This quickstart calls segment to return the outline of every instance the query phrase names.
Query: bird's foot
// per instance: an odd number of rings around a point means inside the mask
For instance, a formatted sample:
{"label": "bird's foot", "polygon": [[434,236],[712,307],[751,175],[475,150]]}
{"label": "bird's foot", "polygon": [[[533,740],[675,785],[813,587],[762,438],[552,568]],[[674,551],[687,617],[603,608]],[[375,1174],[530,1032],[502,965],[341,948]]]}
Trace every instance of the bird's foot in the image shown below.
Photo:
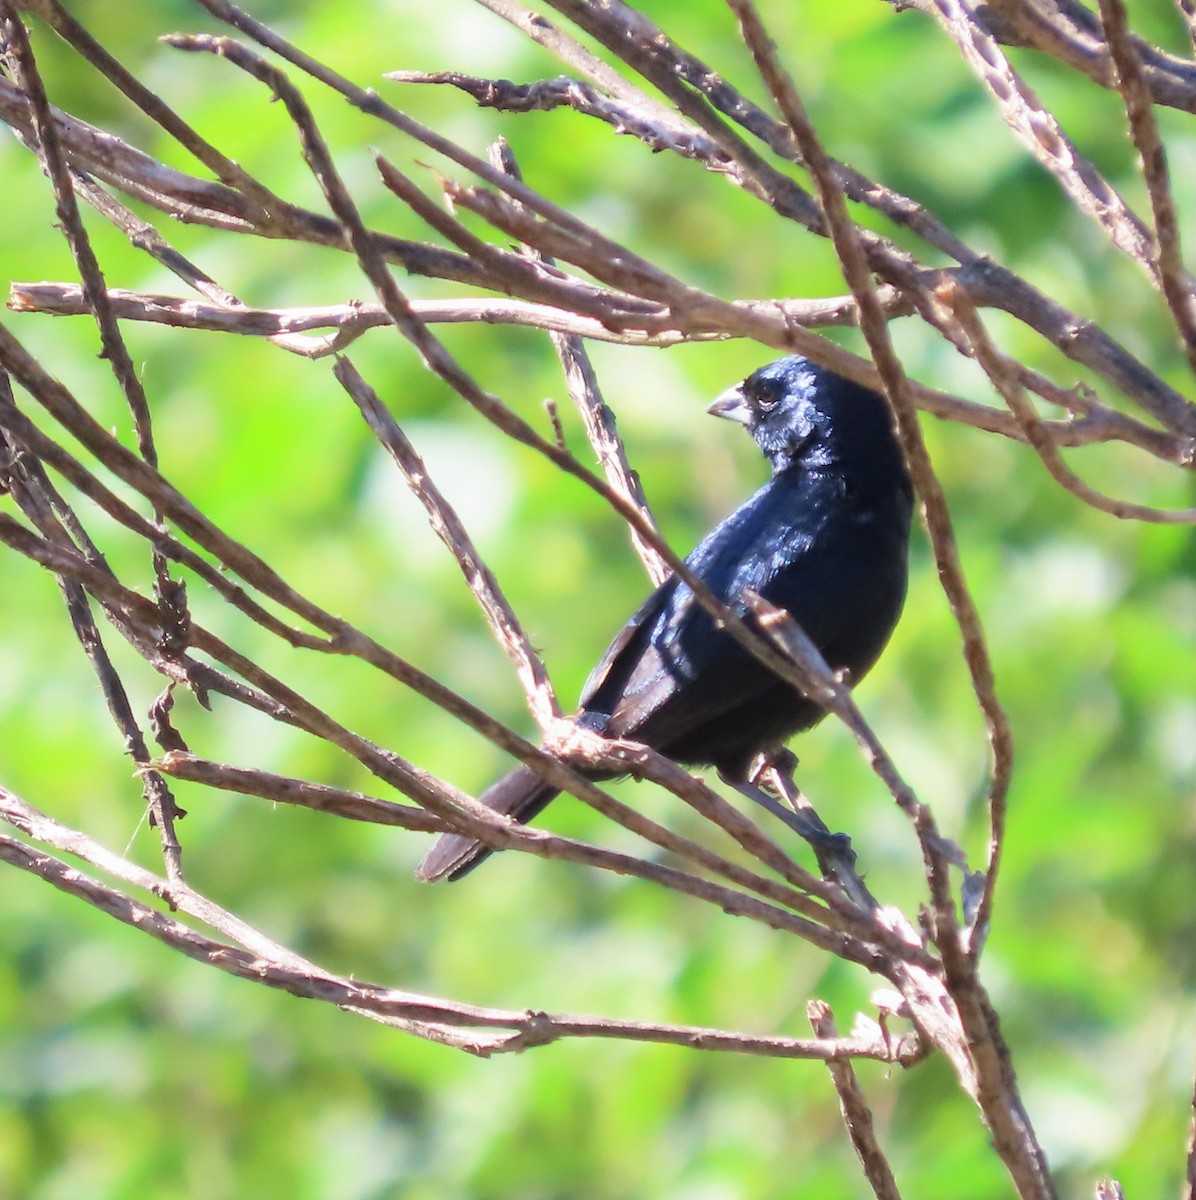
{"label": "bird's foot", "polygon": [[811,846],[823,877],[835,880],[858,907],[871,911],[877,907],[877,902],[869,892],[855,868],[856,857],[849,835],[831,831],[799,789],[788,779],[784,790],[778,793],[784,797],[784,802],[753,782],[736,780],[724,777],[725,781],[746,797],[770,812],[796,833]]}
{"label": "bird's foot", "polygon": [[792,788],[793,778],[800,760],[791,751],[784,747],[777,747],[761,753],[752,760],[748,770],[748,780],[751,784],[769,789],[786,799],[785,791],[778,788],[777,773]]}

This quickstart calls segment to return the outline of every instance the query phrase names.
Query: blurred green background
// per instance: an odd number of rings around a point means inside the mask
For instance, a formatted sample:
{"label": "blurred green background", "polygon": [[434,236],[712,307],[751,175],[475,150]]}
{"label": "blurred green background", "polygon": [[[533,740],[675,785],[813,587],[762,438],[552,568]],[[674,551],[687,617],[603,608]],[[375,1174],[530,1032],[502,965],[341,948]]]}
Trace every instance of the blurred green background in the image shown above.
{"label": "blurred green background", "polygon": [[[0,874],[0,1196],[51,1200],[201,1197],[755,1200],[866,1195],[822,1067],[615,1043],[570,1043],[486,1062],[202,968],[16,870]],[[1024,447],[926,419],[1019,746],[1005,872],[984,967],[1033,1117],[1067,1195],[1089,1195],[1097,1176],[1117,1175],[1131,1197],[1162,1195],[1181,1180],[1193,1056],[1196,811],[1196,561],[1192,531],[1115,521],[1062,494]],[[642,884],[511,854],[454,888],[420,888],[410,878],[426,839],[182,786],[184,859],[193,885],[330,970],[471,1002],[804,1034],[807,998],[828,998],[846,1029],[876,982],[791,940]],[[125,332],[151,397],[164,472],[200,507],[312,597],[529,733],[522,697],[460,577],[329,371],[257,341],[129,325]],[[1183,391],[1191,386],[1159,299],[1025,155],[934,23],[868,0],[836,5],[762,4],[831,153],[929,205],[965,238],[1106,328]],[[254,1],[251,11],[328,63],[476,151],[507,135],[530,183],[671,270],[726,297],[835,295],[844,290],[828,247],[703,171],[563,112],[504,118],[453,92],[382,83],[384,70],[450,68],[521,81],[559,73],[555,61],[467,0],[336,5]],[[618,521],[589,493],[495,432],[427,372],[399,336],[378,330],[351,350],[455,502],[545,657],[564,703],[648,586]],[[135,781],[49,575],[9,553],[0,565],[0,781],[32,803],[153,867],[159,860]],[[594,346],[594,361],[664,531],[684,551],[766,473],[750,441],[702,414],[708,398],[773,355],[763,347],[734,342],[664,351]],[[952,624],[919,532],[905,619],[859,698],[909,779],[978,863],[984,846],[985,744]],[[196,4],[150,0],[123,7],[77,0],[70,10],[211,140],[288,198],[322,209],[282,109],[224,61],[179,55],[154,39],[173,30],[217,30]],[[196,615],[357,730],[471,791],[507,765],[482,739],[361,665],[274,646],[192,581]],[[907,1196],[982,1199],[1011,1193],[975,1113],[940,1060],[903,1073],[861,1066],[882,1139]],[[875,891],[912,913],[922,893],[914,840],[841,728],[830,723],[800,739],[801,781],[832,826],[850,831]],[[225,286],[257,306],[339,303],[368,292],[346,255],[173,225],[163,232]],[[361,768],[323,745],[218,700],[211,714],[180,698],[176,721],[196,753],[378,793]],[[571,446],[585,452],[545,335],[523,329],[441,327],[440,336],[475,376],[544,431],[543,399],[558,399]],[[339,164],[373,225],[413,237],[420,229],[374,181],[371,146],[434,189],[435,156],[303,82]],[[74,278],[40,169],[7,132],[0,132],[3,281]],[[1034,56],[1017,59],[1084,151],[1145,211],[1118,99]],[[88,321],[7,315],[5,324],[129,444],[130,423]],[[42,28],[35,42],[54,102],[187,170],[194,166]],[[1118,496],[1166,507],[1193,504],[1191,477],[1132,451],[1102,447],[1069,456],[1084,476]],[[761,100],[722,4],[656,0],[651,16]],[[991,403],[981,375],[916,323],[893,327],[912,376]],[[179,294],[182,286],[88,216],[110,285]],[[147,555],[133,540],[85,508],[92,532],[126,578],[149,587]],[[1069,385],[1082,375],[1024,329],[993,321],[1006,349]],[[566,799],[551,810],[556,829],[627,848],[634,839]],[[1179,54],[1189,50],[1171,13],[1141,3],[1130,13],[1141,32]],[[1190,118],[1162,113],[1176,179],[1190,179],[1196,158]],[[141,713],[162,685],[113,635],[108,641]],[[622,795],[691,834],[694,820],[649,786],[620,785]],[[453,296],[450,286],[402,278],[412,296]]]}

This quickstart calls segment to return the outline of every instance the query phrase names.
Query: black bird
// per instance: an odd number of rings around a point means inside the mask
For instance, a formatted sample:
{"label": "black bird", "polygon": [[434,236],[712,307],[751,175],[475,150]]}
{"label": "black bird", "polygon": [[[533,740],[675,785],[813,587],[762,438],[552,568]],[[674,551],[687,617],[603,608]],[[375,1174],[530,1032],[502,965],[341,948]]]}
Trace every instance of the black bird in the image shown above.
{"label": "black bird", "polygon": [[[722,602],[751,621],[743,595],[749,589],[790,612],[832,667],[857,683],[879,656],[899,617],[906,591],[912,490],[887,403],[882,396],[804,358],[792,355],[767,365],[718,398],[707,411],[744,425],[772,465],[772,479],[707,535],[685,562]],[[730,782],[743,783],[755,758],[822,719],[823,709],[774,675],[712,620],[675,576],[656,589],[613,641],[582,690],[578,720],[609,737],[636,739],[685,764],[713,765]],[[479,799],[493,810],[527,823],[559,793],[522,765],[490,787]],[[492,852],[464,834],[442,834],[421,862],[416,875],[427,882],[464,876]]]}

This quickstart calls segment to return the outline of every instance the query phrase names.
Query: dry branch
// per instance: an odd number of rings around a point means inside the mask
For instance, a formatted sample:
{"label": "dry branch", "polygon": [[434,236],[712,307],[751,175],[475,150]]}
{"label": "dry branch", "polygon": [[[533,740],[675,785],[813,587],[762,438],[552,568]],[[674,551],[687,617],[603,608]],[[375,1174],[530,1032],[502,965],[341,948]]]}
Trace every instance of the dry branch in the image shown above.
{"label": "dry branch", "polygon": [[[80,858],[123,881],[165,899],[173,908],[195,917],[230,940],[221,942],[9,835],[0,834],[0,860],[37,875],[55,887],[162,942],[186,956],[233,975],[305,998],[329,1002],[384,1023],[404,1023],[408,1030],[483,1056],[545,1045],[565,1037],[614,1038],[775,1057],[817,1059],[865,1057],[893,1063],[913,1062],[921,1053],[916,1038],[908,1036],[892,1041],[877,1030],[873,1036],[823,1039],[781,1038],[720,1030],[534,1011],[514,1012],[472,1006],[362,982],[331,974],[274,942],[185,885],[156,876],[104,849],[77,831],[66,829],[0,786],[0,818],[37,840]],[[509,1030],[488,1037],[484,1032],[461,1035],[460,1030]]]}
{"label": "dry branch", "polygon": [[[11,78],[0,78],[0,116],[42,163],[80,282],[11,284],[13,312],[88,315],[132,414],[138,452],[126,448],[6,329],[0,326],[0,482],[25,518],[0,513],[0,545],[49,569],[61,584],[73,629],[100,680],[161,832],[165,878],[143,869],[0,790],[0,817],[23,836],[0,835],[0,858],[202,963],[484,1056],[573,1037],[613,1038],[827,1062],[872,1189],[887,1200],[898,1196],[849,1058],[908,1064],[933,1048],[944,1054],[979,1110],[1022,1198],[1054,1195],[1044,1155],[1019,1097],[1013,1061],[977,969],[986,929],[995,912],[1013,748],[979,614],[966,585],[947,501],[919,423],[919,410],[1027,443],[1060,486],[1081,502],[1125,520],[1191,524],[1196,514],[1114,500],[1086,484],[1060,450],[1112,440],[1185,470],[1196,466],[1196,406],[1109,334],[971,247],[932,210],[826,153],[753,0],[729,0],[771,111],[622,0],[546,0],[580,36],[513,0],[478,1],[557,56],[573,74],[522,85],[450,71],[392,73],[397,83],[452,86],[509,115],[560,107],[562,119],[590,120],[743,190],[794,234],[831,239],[849,296],[733,298],[702,288],[554,201],[500,152],[489,160],[430,128],[223,0],[198,0],[206,11],[247,38],[171,35],[170,48],[225,58],[280,100],[329,213],[310,212],[264,186],[116,60],[57,0],[0,1],[0,32]],[[750,623],[718,603],[659,534],[582,339],[654,347],[729,338],[803,354],[888,395],[991,745],[987,863],[979,877],[912,789],[841,680],[833,676],[788,614],[753,598]],[[898,990],[916,1033],[891,1039],[881,1020],[838,1038],[827,1010],[814,1010],[815,1039],[469,1006],[326,973],[198,893],[183,880],[168,779],[305,807],[339,818],[428,832],[455,829],[488,843],[631,877],[797,937],[878,975]],[[715,790],[646,746],[592,738],[562,716],[543,661],[501,586],[386,402],[344,353],[367,330],[404,338],[439,379],[494,427],[577,480],[626,524],[654,582],[677,573],[716,620],[781,678],[843,721],[911,826],[922,852],[926,906],[916,919],[874,899],[859,877],[821,878]],[[538,746],[301,591],[195,505],[158,469],[150,404],[123,339],[122,320],[263,338],[307,359],[335,355],[332,372],[420,501],[513,666],[543,740]],[[1101,21],[1073,0],[1047,4],[913,0],[946,29],[1026,148],[1159,290],[1196,370],[1196,299],[1182,258],[1177,211],[1153,104],[1196,112],[1196,69],[1133,35],[1121,0],[1100,0]],[[648,843],[635,855],[516,825],[408,759],[352,730],[240,648],[259,629],[295,651],[354,657],[376,672],[377,684],[404,686]],[[262,309],[245,304],[108,192],[110,188],[173,218],[232,234],[328,246],[352,257],[372,298]],[[603,476],[531,424],[466,371],[429,328],[438,323],[515,324],[550,332]],[[170,707],[176,687],[253,709],[336,747],[414,805],[193,755]],[[1122,96],[1151,206],[1152,231],[1078,150],[1000,45],[1031,46]],[[367,226],[297,79],[338,94],[394,137],[444,160],[417,183],[380,152],[375,163],[391,200],[424,223],[428,242],[398,239]],[[190,176],[51,105],[17,9],[34,13],[214,179]],[[886,323],[908,316],[980,366],[1009,410],[932,389],[907,378]],[[202,299],[109,288],[79,212],[82,199]],[[1102,380],[1103,398],[1011,358],[985,329],[981,309],[1002,311]],[[689,838],[621,803],[578,772],[596,769],[654,781],[703,818],[702,834]],[[124,682],[104,648],[99,616],[135,649],[164,690],[147,718],[163,752],[151,757]],[[150,588],[114,573],[81,516],[80,497],[146,544]],[[174,568],[195,574],[237,618],[227,639],[191,615]],[[393,267],[473,290],[447,299],[409,299]],[[858,325],[871,355],[865,359],[813,331]],[[29,841],[78,857],[121,886],[85,875]],[[218,935],[212,938],[129,892],[152,894]],[[902,244],[858,219],[865,209],[903,234]],[[1044,420],[1031,395],[1063,414]],[[193,56],[188,69],[220,69]]]}
{"label": "dry branch", "polygon": [[[876,1136],[871,1113],[853,1067],[849,1061],[829,1058],[827,1066],[839,1098],[842,1116],[866,1177],[877,1200],[900,1200],[900,1194],[892,1170]],[[807,1007],[807,1013],[816,1036],[822,1038],[834,1038],[839,1034],[830,1007],[822,1001],[812,1001]]]}

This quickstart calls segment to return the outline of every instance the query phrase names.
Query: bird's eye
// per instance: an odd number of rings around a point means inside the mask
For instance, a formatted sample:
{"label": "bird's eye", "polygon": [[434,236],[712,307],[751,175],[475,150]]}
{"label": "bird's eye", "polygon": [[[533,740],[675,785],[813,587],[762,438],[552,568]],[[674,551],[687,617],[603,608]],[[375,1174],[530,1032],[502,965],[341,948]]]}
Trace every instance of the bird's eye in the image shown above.
{"label": "bird's eye", "polygon": [[769,412],[776,406],[782,396],[782,389],[770,381],[761,381],[756,384],[754,399],[757,407],[761,412]]}

